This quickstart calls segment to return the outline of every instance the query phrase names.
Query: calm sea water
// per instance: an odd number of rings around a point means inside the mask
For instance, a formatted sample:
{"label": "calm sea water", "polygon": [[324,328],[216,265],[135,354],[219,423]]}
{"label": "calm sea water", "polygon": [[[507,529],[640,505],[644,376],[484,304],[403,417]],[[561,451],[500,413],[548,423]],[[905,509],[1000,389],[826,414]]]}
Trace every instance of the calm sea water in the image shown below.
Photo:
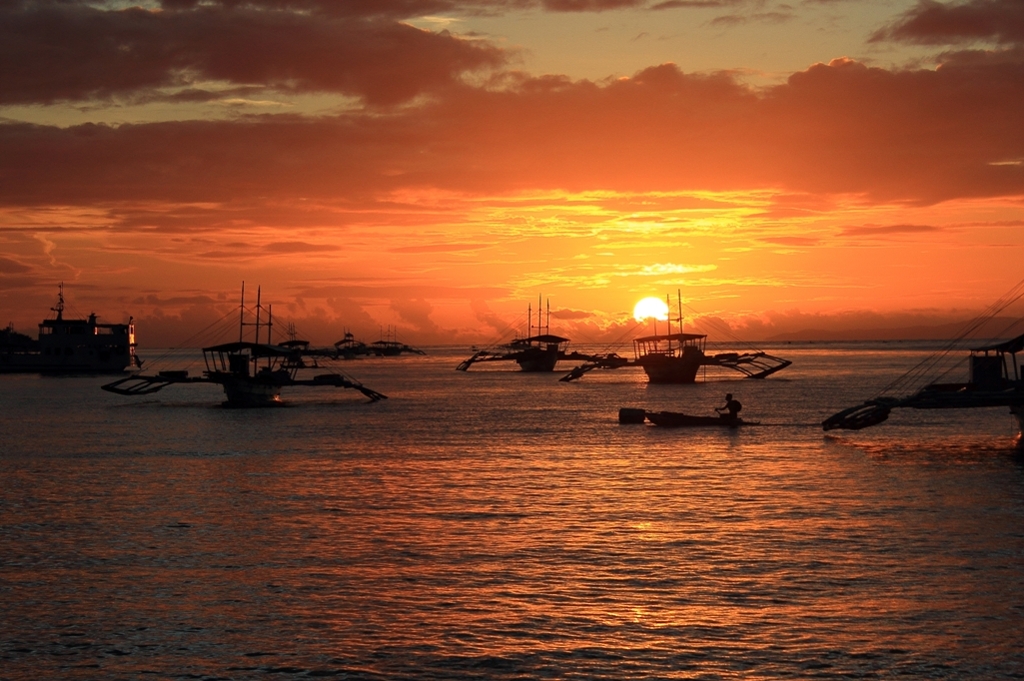
{"label": "calm sea water", "polygon": [[[372,404],[353,391],[292,389],[287,409],[223,410],[216,386],[173,386],[154,396],[130,398],[99,391],[103,377],[0,376],[0,679],[273,678],[478,679],[1001,678],[1024,676],[1024,458],[1015,443],[1016,421],[1003,409],[950,412],[896,412],[887,424],[861,432],[822,433],[821,419],[871,396],[927,353],[927,347],[896,343],[871,345],[793,345],[771,349],[795,364],[767,381],[728,380],[717,374],[694,386],[648,386],[638,370],[593,372],[577,383],[506,371],[453,371],[467,349],[430,349],[430,355],[350,361],[341,368],[392,399]],[[734,431],[664,429],[617,423],[619,406],[712,413],[729,391],[744,403],[743,416],[763,424]],[[192,353],[178,353],[168,363],[183,365]]]}

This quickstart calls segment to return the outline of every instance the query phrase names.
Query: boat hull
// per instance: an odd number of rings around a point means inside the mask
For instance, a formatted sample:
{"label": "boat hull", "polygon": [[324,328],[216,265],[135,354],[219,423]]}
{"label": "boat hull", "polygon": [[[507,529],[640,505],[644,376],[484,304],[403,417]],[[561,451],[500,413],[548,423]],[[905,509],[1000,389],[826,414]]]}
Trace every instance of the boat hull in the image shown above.
{"label": "boat hull", "polygon": [[120,353],[82,348],[74,355],[49,355],[33,352],[22,353],[18,352],[6,353],[0,351],[0,374],[25,373],[60,374],[117,374],[137,367],[133,357],[127,352]]}
{"label": "boat hull", "polygon": [[281,398],[281,386],[244,377],[227,377],[217,381],[222,385],[227,399],[223,405],[227,407],[241,407],[245,408],[282,406],[284,404]]}
{"label": "boat hull", "polygon": [[557,347],[553,349],[547,348],[543,349],[539,348],[522,351],[515,360],[523,372],[552,372],[554,369],[559,359],[559,354]]}
{"label": "boat hull", "polygon": [[646,418],[655,425],[665,427],[719,427],[734,428],[748,424],[738,417],[734,418],[727,416],[697,416],[674,412],[646,412]]}
{"label": "boat hull", "polygon": [[637,359],[637,363],[644,369],[650,383],[655,384],[691,384],[695,382],[697,373],[702,364],[703,353],[686,353],[681,356],[675,356],[656,354],[649,354]]}

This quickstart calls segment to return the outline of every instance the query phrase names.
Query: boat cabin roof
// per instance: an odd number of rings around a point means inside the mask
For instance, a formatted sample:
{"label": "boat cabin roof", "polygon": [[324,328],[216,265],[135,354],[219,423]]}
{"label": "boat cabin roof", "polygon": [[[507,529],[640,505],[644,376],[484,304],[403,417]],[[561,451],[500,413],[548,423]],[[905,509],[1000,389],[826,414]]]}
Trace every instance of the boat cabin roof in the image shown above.
{"label": "boat cabin roof", "polygon": [[706,334],[676,333],[672,334],[665,334],[634,338],[634,341],[639,343],[665,341],[680,341],[678,342],[706,339]]}
{"label": "boat cabin roof", "polygon": [[972,349],[971,352],[988,352],[992,351],[1006,353],[1015,354],[1024,350],[1024,334],[1013,339],[996,344]]}
{"label": "boat cabin roof", "polygon": [[569,342],[570,339],[550,334],[543,334],[535,336],[519,339],[513,342],[520,343],[529,343],[533,342],[542,343],[558,343]]}

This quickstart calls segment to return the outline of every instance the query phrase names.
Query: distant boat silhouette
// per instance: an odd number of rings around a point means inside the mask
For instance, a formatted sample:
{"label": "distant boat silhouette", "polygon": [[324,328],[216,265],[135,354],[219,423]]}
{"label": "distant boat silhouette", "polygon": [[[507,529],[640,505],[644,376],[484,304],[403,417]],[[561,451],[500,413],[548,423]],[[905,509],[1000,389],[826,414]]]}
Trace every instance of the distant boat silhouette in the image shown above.
{"label": "distant boat silhouette", "polygon": [[346,331],[342,339],[333,344],[340,358],[349,359],[360,356],[370,355],[373,351],[363,342],[355,339],[351,332]]}
{"label": "distant boat silhouette", "polygon": [[[267,307],[267,320],[263,324],[267,333],[267,342],[260,342],[261,313],[263,309],[258,288],[254,323],[245,322],[244,284],[243,284],[239,329],[239,341],[206,347],[202,350],[206,369],[201,376],[189,376],[187,371],[163,371],[151,376],[138,375],[121,379],[102,386],[104,390],[123,395],[135,396],[155,393],[172,384],[191,383],[213,383],[222,386],[226,396],[225,407],[261,407],[282,405],[281,390],[287,387],[337,387],[355,389],[375,401],[386,398],[386,396],[338,373],[327,373],[301,379],[300,370],[318,368],[314,359],[312,365],[305,362],[308,357],[331,357],[329,352],[309,348],[306,341],[293,339],[277,345],[271,342],[272,317],[271,308]],[[255,325],[255,343],[242,340],[246,325]]]}
{"label": "distant boat silhouette", "polygon": [[[525,337],[514,339],[500,346],[495,350],[483,349],[475,351],[473,355],[459,364],[455,369],[466,372],[473,364],[492,362],[514,362],[519,365],[522,372],[536,373],[553,371],[559,361],[568,360],[610,363],[626,361],[614,354],[600,355],[591,355],[574,352],[568,354],[567,350],[570,339],[555,335],[550,333],[550,301],[548,301],[546,323],[541,316],[541,300],[538,299],[537,325],[533,327],[532,306],[528,306],[527,333]],[[536,327],[536,334],[532,333]]]}
{"label": "distant boat silhouette", "polygon": [[386,339],[382,338],[369,344],[370,351],[377,356],[397,356],[406,353],[425,355],[424,351],[412,347],[397,340],[397,329],[392,336],[392,329],[389,325]]}
{"label": "distant boat silhouette", "polygon": [[50,309],[55,313],[55,318],[43,320],[39,325],[38,339],[16,332],[11,324],[0,332],[0,373],[73,373],[90,374],[119,373],[140,368],[141,361],[136,354],[135,328],[132,319],[126,324],[106,324],[97,322],[97,314],[90,314],[87,319],[68,319],[64,317],[65,303],[61,282],[56,306]]}

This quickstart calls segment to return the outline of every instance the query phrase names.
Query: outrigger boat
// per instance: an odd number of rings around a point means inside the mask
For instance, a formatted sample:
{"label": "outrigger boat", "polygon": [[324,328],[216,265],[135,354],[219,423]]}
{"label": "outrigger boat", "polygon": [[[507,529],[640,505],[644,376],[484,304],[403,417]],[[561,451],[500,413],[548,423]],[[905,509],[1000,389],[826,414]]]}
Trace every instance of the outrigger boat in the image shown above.
{"label": "outrigger boat", "polygon": [[699,368],[707,366],[719,366],[737,371],[749,378],[762,379],[789,366],[792,362],[760,351],[739,353],[730,352],[707,355],[705,351],[707,335],[703,334],[683,333],[682,328],[681,294],[678,303],[677,332],[672,332],[672,318],[667,320],[668,332],[637,338],[633,340],[634,359],[630,361],[617,356],[613,362],[597,359],[578,366],[559,380],[567,382],[578,379],[593,369],[618,368],[624,366],[641,366],[652,384],[694,384]]}
{"label": "outrigger boat", "polygon": [[625,424],[641,424],[648,421],[657,426],[678,428],[707,427],[720,427],[735,428],[746,425],[759,425],[759,423],[746,421],[739,417],[732,418],[727,415],[711,416],[700,416],[687,414],[680,412],[660,411],[654,412],[631,408],[621,408],[619,412],[619,422]]}
{"label": "outrigger boat", "polygon": [[425,355],[425,352],[401,342],[392,336],[391,328],[389,326],[387,338],[382,338],[369,344],[357,340],[351,332],[346,331],[342,340],[334,342],[334,351],[326,353],[342,359],[351,359],[359,356],[370,355],[381,357],[397,356],[406,353]]}
{"label": "outrigger boat", "polygon": [[389,325],[387,337],[373,342],[368,345],[369,349],[375,356],[397,356],[406,353],[425,355],[424,351],[412,347],[397,340],[397,329],[394,333]]}
{"label": "outrigger boat", "polygon": [[860,430],[886,421],[894,408],[929,409],[956,409],[990,407],[1008,407],[1011,414],[1016,416],[1019,428],[1024,432],[1024,377],[1016,356],[1024,349],[1024,334],[1008,341],[974,348],[970,352],[968,381],[963,383],[931,383],[906,397],[880,395],[861,404],[838,412],[821,422],[824,431],[836,429]]}
{"label": "outrigger boat", "polygon": [[91,374],[118,373],[140,369],[141,361],[136,354],[135,328],[131,317],[127,324],[107,324],[98,322],[96,313],[90,314],[87,319],[69,319],[64,317],[65,303],[61,282],[56,306],[51,308],[55,318],[43,320],[38,326],[38,340],[14,330],[13,324],[0,331],[0,373]]}
{"label": "outrigger boat", "polygon": [[[265,325],[267,340],[260,343],[260,314],[263,308],[260,303],[258,290],[254,324],[245,321],[244,286],[243,287],[239,331],[239,341],[211,346],[202,349],[206,369],[201,376],[190,376],[187,371],[162,371],[153,376],[139,375],[124,378],[102,386],[104,390],[122,395],[133,396],[152,394],[170,385],[186,383],[211,383],[221,385],[225,393],[227,407],[254,407],[277,406],[283,404],[280,394],[283,388],[299,386],[314,387],[337,387],[357,390],[374,402],[387,397],[356,381],[336,373],[326,373],[300,379],[299,372],[304,369],[317,368],[315,357],[331,357],[327,352],[310,349],[307,342],[293,339],[279,344],[271,343],[272,311],[268,305]],[[244,326],[255,325],[255,342],[243,341]],[[314,357],[312,364],[306,362],[306,357]]]}
{"label": "outrigger boat", "polygon": [[361,341],[357,340],[351,332],[346,331],[342,339],[334,343],[335,352],[338,357],[344,359],[350,359],[355,357],[373,354],[373,351],[366,344]]}
{"label": "outrigger boat", "polygon": [[[542,320],[539,300],[536,328],[532,322],[532,306],[528,306],[527,336],[522,338],[517,338],[502,346],[496,351],[485,349],[479,350],[455,368],[460,371],[467,371],[473,364],[488,362],[503,362],[512,361],[518,364],[522,372],[552,372],[559,361],[569,360],[574,361],[599,362],[603,365],[611,365],[627,361],[613,353],[605,355],[592,355],[566,351],[571,340],[550,333],[550,301],[548,301],[546,323]],[[533,334],[534,327],[538,332]]]}

